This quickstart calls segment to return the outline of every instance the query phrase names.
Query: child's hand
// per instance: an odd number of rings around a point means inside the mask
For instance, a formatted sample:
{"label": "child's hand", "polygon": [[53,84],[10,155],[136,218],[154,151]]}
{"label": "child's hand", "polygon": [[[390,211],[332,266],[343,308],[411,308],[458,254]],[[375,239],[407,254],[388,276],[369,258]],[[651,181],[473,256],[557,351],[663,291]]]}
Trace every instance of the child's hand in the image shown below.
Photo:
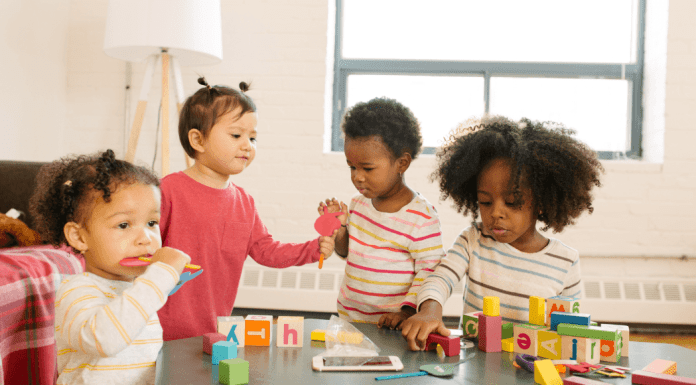
{"label": "child's hand", "polygon": [[339,230],[335,230],[331,236],[319,236],[319,243],[320,253],[324,255],[324,259],[327,259],[333,254],[335,246],[335,239],[337,235]]}
{"label": "child's hand", "polygon": [[342,225],[346,225],[348,210],[347,204],[340,202],[335,198],[330,199],[326,199],[325,204],[324,202],[320,202],[318,209],[319,214],[322,215],[324,214],[324,207],[327,207],[327,212],[329,213],[342,212],[343,214],[337,216]]}
{"label": "child's hand", "polygon": [[435,332],[444,336],[449,336],[451,332],[446,327],[442,321],[442,307],[437,301],[429,300],[421,304],[421,310],[415,315],[403,321],[401,327],[403,336],[407,341],[410,350],[414,351],[425,350],[428,335]]}
{"label": "child's hand", "polygon": [[377,326],[380,328],[384,327],[391,329],[401,329],[402,322],[412,316],[416,313],[415,309],[405,306],[398,312],[394,312],[382,315],[379,320]]}
{"label": "child's hand", "polygon": [[185,266],[192,260],[187,254],[179,250],[173,248],[167,247],[163,247],[155,251],[150,262],[154,263],[158,261],[165,263],[175,268],[180,276]]}

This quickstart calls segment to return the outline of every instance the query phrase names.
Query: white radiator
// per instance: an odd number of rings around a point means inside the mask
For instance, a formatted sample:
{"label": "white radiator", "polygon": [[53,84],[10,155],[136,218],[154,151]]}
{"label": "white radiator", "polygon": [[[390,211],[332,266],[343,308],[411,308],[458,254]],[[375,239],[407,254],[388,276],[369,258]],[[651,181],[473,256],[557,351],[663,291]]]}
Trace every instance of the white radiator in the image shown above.
{"label": "white radiator", "polygon": [[[628,278],[594,277],[583,277],[584,290],[581,308],[583,313],[589,313],[593,320],[601,322],[690,325],[696,325],[696,279],[680,279]],[[338,292],[344,273],[343,269],[325,267],[320,270],[315,265],[282,269],[271,269],[254,263],[245,265],[239,289],[235,307],[245,308],[336,313],[336,303]],[[463,289],[460,283],[443,309],[443,316],[459,317],[463,309],[462,299]]]}

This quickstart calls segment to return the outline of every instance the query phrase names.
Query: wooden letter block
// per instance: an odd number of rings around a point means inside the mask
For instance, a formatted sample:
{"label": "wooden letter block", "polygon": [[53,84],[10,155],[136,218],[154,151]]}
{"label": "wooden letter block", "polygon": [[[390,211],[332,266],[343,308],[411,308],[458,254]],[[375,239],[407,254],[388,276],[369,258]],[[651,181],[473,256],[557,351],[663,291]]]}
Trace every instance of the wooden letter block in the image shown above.
{"label": "wooden letter block", "polygon": [[459,355],[461,349],[460,346],[460,337],[454,336],[446,337],[436,333],[432,333],[427,337],[426,344],[426,351],[434,350],[438,344],[442,347],[446,356],[454,356]]}
{"label": "wooden letter block", "polygon": [[600,355],[599,350],[600,344],[600,340],[573,336],[561,336],[562,350],[562,354],[561,359],[566,359],[577,360],[578,363],[598,364],[600,360]]}
{"label": "wooden letter block", "polygon": [[466,338],[474,338],[478,337],[478,315],[484,313],[480,312],[471,312],[469,313],[465,313],[462,318],[462,324],[463,336]]}
{"label": "wooden letter block", "polygon": [[545,325],[545,299],[540,297],[530,296],[529,301],[529,323],[536,325]]}
{"label": "wooden letter block", "polygon": [[222,334],[218,333],[207,333],[203,335],[203,352],[208,353],[206,354],[212,355],[212,346],[217,342],[222,341],[226,341],[226,336]]}
{"label": "wooden letter block", "polygon": [[590,326],[588,327],[579,325],[560,323],[557,327],[558,334],[563,335],[597,339],[603,339],[611,341],[619,339],[622,335],[617,330],[600,327]]}
{"label": "wooden letter block", "polygon": [[546,312],[545,323],[547,326],[550,325],[550,314],[556,311],[563,312],[576,313],[580,313],[580,299],[576,298],[560,296],[554,296],[556,297],[551,297],[546,300]]}
{"label": "wooden letter block", "polygon": [[500,302],[499,297],[491,296],[487,296],[483,298],[483,315],[495,317],[500,315]]}
{"label": "wooden letter block", "polygon": [[661,359],[657,359],[641,370],[654,373],[671,374],[675,374],[677,369],[677,362],[671,361]]}
{"label": "wooden letter block", "polygon": [[303,345],[304,317],[297,317],[279,316],[277,323],[277,347],[302,347]]}
{"label": "wooden letter block", "polygon": [[[217,332],[226,336],[227,337],[233,326],[235,328],[234,332],[239,347],[245,347],[245,321],[243,317],[239,316],[219,316],[217,319]],[[234,341],[234,338],[230,339]]]}
{"label": "wooden letter block", "polygon": [[538,360],[534,362],[534,382],[543,385],[563,385],[563,382],[558,372],[553,364],[550,360]]}
{"label": "wooden letter block", "polygon": [[312,331],[310,336],[312,341],[325,341],[325,338],[326,330],[316,329]]}
{"label": "wooden letter block", "polygon": [[514,338],[509,338],[505,339],[501,339],[501,345],[502,351],[511,352],[515,351],[514,350]]}
{"label": "wooden letter block", "polygon": [[506,322],[502,324],[502,328],[501,337],[503,339],[513,338],[514,336],[514,324],[511,322]]}
{"label": "wooden letter block", "polygon": [[562,356],[562,341],[561,337],[556,332],[552,331],[540,330],[537,334],[538,345],[537,348],[538,350],[537,355],[540,357],[545,358],[553,360],[560,360]]}
{"label": "wooden letter block", "polygon": [[515,324],[513,328],[514,330],[514,352],[516,353],[527,354],[537,356],[538,338],[538,331],[543,330],[547,330],[546,326],[523,324]]}
{"label": "wooden letter block", "polygon": [[237,343],[230,341],[220,341],[213,344],[212,351],[212,365],[218,365],[220,361],[237,357]]}
{"label": "wooden letter block", "polygon": [[630,334],[629,327],[625,325],[607,324],[602,324],[601,327],[604,328],[617,330],[621,333],[622,341],[621,353],[621,357],[628,357],[629,351],[629,340]]}
{"label": "wooden letter block", "polygon": [[500,352],[502,347],[502,316],[488,316],[484,314],[480,314],[478,323],[479,327],[479,345],[478,343],[479,350],[486,352]]}
{"label": "wooden letter block", "polygon": [[273,319],[273,316],[253,315],[247,315],[245,322],[245,344],[251,346],[270,346],[271,336],[271,327]]}
{"label": "wooden letter block", "polygon": [[644,385],[696,385],[696,379],[674,375],[658,373],[654,373],[640,370],[631,373],[631,380],[633,384]]}
{"label": "wooden letter block", "polygon": [[556,331],[559,324],[562,323],[579,325],[589,327],[590,325],[590,314],[577,313],[559,312],[554,312],[550,314],[551,321],[550,322],[550,330]]}
{"label": "wooden letter block", "polygon": [[218,378],[220,383],[227,385],[232,385],[249,384],[249,363],[241,358],[222,360],[219,365],[219,374]]}

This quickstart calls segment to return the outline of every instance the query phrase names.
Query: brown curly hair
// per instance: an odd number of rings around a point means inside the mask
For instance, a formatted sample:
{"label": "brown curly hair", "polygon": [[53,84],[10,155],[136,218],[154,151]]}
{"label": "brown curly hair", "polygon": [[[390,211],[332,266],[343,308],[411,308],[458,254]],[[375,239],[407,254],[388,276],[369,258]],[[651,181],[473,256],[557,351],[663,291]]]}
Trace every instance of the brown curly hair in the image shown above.
{"label": "brown curly hair", "polygon": [[110,202],[112,193],[118,190],[121,186],[139,183],[159,187],[159,178],[150,170],[141,166],[137,166],[125,161],[116,159],[113,151],[109,149],[104,152],[91,155],[69,156],[42,166],[37,175],[37,187],[30,200],[30,210],[35,220],[36,228],[43,240],[57,247],[67,242],[63,229],[67,222],[85,223],[95,194],[101,193],[101,198],[106,202]]}
{"label": "brown curly hair", "polygon": [[492,116],[477,120],[470,120],[461,124],[450,134],[445,143],[437,152],[438,168],[431,176],[431,180],[439,180],[442,200],[452,198],[456,210],[466,215],[471,213],[475,221],[478,216],[477,180],[480,172],[494,158],[510,158],[513,162],[512,183],[516,205],[522,205],[521,184],[531,189],[534,209],[540,212],[538,219],[546,225],[541,230],[562,231],[565,226],[573,224],[583,211],[593,212],[591,189],[600,186],[599,174],[604,170],[595,152],[585,144],[574,138],[575,132],[558,123],[533,121],[525,118],[516,123],[502,116]]}

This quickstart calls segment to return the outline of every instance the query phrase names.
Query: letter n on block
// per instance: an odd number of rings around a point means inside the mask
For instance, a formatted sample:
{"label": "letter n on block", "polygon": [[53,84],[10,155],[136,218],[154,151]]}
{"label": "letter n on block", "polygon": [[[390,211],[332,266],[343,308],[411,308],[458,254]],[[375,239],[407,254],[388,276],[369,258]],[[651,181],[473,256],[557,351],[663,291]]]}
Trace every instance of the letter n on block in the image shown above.
{"label": "letter n on block", "polygon": [[245,322],[245,329],[246,334],[245,339],[246,346],[270,346],[271,336],[271,326],[273,318],[272,316],[255,315],[247,315]]}
{"label": "letter n on block", "polygon": [[537,356],[538,338],[538,330],[547,330],[546,326],[525,324],[515,324],[513,328],[514,332],[514,347],[513,349],[515,353],[527,354]]}
{"label": "letter n on block", "polygon": [[297,317],[279,316],[277,324],[277,347],[303,347],[303,333],[304,317]]}

